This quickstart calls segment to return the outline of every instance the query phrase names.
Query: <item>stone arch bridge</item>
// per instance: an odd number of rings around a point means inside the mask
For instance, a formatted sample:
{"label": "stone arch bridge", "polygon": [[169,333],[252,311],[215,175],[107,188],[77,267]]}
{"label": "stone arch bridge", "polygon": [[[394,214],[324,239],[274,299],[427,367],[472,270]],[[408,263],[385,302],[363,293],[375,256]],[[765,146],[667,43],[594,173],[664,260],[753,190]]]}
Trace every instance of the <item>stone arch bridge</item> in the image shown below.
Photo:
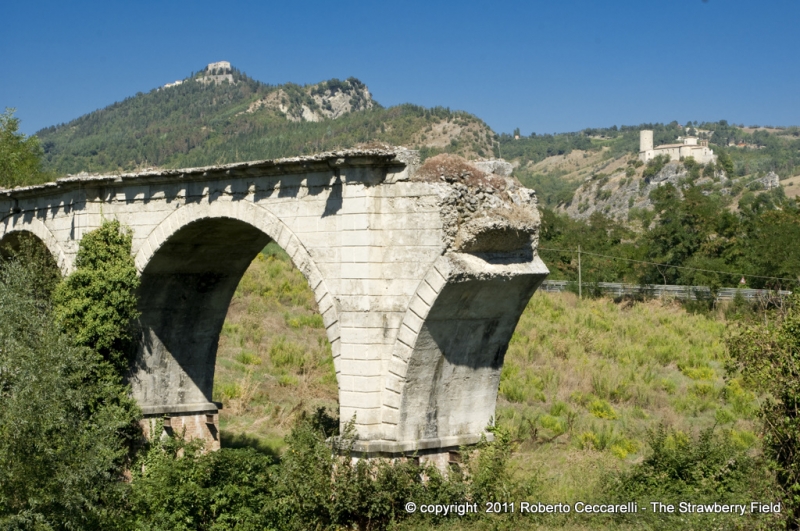
{"label": "stone arch bridge", "polygon": [[172,426],[184,426],[192,436],[208,438],[217,447],[217,406],[211,401],[218,338],[233,291],[254,256],[273,240],[289,254],[312,288],[332,347],[339,392],[340,418],[345,422],[355,415],[358,440],[355,450],[363,455],[433,454],[431,460],[457,446],[477,442],[494,415],[500,374],[507,345],[525,305],[548,272],[536,252],[539,222],[534,193],[494,169],[504,164],[481,162],[484,173],[475,167],[420,169],[417,152],[399,149],[334,152],[305,157],[123,175],[67,177],[51,184],[0,191],[0,245],[13,245],[20,233],[31,233],[49,249],[64,275],[72,271],[80,237],[114,217],[132,229],[134,260],[142,278],[139,299],[141,338],[128,378],[146,418],[169,418]]}

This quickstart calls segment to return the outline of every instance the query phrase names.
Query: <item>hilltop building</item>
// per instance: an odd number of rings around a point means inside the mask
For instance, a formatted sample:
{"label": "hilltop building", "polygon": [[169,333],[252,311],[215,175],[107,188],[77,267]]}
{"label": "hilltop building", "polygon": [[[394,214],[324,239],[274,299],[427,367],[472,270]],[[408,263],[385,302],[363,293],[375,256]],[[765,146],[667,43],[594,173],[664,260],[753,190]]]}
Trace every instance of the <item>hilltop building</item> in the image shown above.
{"label": "hilltop building", "polygon": [[230,62],[226,61],[221,61],[208,64],[202,76],[198,78],[198,81],[204,84],[213,83],[218,84],[226,81],[233,84],[234,80],[232,74],[232,70]]}
{"label": "hilltop building", "polygon": [[[220,62],[209,63],[202,73],[203,74],[195,79],[199,82],[205,84],[213,83],[218,84],[226,81],[229,83],[234,84],[235,82],[232,75],[232,68],[230,62],[226,61],[218,61]],[[182,84],[187,80],[178,80],[172,83],[168,83],[158,89],[159,90],[174,87]]]}
{"label": "hilltop building", "polygon": [[696,137],[687,137],[683,138],[683,143],[661,145],[657,147],[653,147],[653,130],[640,130],[640,147],[639,158],[642,162],[646,162],[660,155],[669,155],[671,160],[675,161],[683,159],[687,157],[692,157],[699,163],[703,164],[716,162],[717,157],[708,146],[708,140],[700,140]]}

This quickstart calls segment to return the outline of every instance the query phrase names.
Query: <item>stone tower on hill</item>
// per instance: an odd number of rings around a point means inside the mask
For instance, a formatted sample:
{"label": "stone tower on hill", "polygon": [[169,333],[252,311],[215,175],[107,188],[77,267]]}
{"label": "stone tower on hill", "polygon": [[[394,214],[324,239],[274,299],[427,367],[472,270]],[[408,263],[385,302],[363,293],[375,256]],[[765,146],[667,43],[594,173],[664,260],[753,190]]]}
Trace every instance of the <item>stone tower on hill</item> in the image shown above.
{"label": "stone tower on hill", "polygon": [[717,157],[709,147],[707,140],[700,140],[696,137],[685,137],[681,143],[661,145],[657,147],[653,147],[653,130],[640,130],[640,147],[639,158],[642,162],[646,162],[660,155],[669,155],[670,160],[677,161],[688,157],[692,157],[699,163],[703,164],[716,162]]}

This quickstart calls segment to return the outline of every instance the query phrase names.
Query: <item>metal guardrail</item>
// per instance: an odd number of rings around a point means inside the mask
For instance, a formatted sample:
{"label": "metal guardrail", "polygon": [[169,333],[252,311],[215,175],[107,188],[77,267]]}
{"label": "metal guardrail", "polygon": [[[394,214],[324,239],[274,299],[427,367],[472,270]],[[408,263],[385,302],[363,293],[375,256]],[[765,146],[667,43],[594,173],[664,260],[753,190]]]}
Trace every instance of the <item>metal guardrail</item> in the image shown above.
{"label": "metal guardrail", "polygon": [[[708,286],[656,285],[644,285],[598,282],[600,283],[583,283],[584,290],[596,287],[605,294],[613,296],[632,295],[643,295],[647,297],[658,298],[667,297],[671,298],[695,300],[707,300],[713,298],[713,294]],[[720,288],[716,294],[716,301],[733,300],[738,292],[747,300],[752,300],[769,297],[791,295],[791,291],[782,290],[778,291],[770,290],[738,288]],[[569,284],[577,285],[575,281],[553,281],[545,280],[538,290],[546,292],[562,292],[567,290]]]}

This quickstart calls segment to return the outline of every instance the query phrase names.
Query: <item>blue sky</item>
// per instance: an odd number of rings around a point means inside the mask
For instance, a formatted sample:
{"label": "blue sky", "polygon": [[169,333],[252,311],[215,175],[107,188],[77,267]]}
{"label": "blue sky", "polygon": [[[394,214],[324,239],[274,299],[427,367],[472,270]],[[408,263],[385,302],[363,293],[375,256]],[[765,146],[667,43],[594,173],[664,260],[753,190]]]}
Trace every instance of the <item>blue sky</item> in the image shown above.
{"label": "blue sky", "polygon": [[800,4],[797,0],[753,1],[727,0],[607,0],[411,2],[242,2],[173,1],[101,2],[4,2],[0,50],[3,66],[0,78],[0,107],[16,107],[24,133],[69,120],[122,99],[184,77],[213,61],[226,60],[256,79],[269,83],[312,83],[335,77],[355,76],[367,84],[376,99],[385,106],[407,102],[469,111],[486,121],[497,132],[510,132],[518,126],[523,134],[574,131],[582,128],[651,122],[725,119],[747,125],[800,125]]}

